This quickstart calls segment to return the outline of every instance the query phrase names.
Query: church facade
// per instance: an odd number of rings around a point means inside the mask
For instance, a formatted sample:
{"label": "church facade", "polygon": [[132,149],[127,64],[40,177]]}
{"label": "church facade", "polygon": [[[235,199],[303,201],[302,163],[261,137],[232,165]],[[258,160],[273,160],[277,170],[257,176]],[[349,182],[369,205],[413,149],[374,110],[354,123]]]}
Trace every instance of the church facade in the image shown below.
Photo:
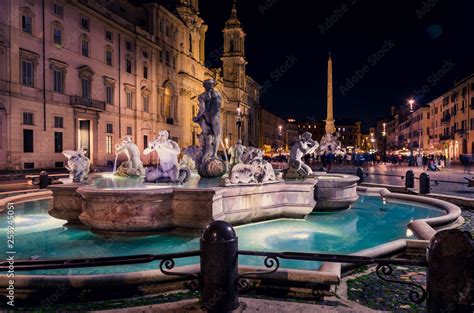
{"label": "church facade", "polygon": [[109,166],[115,158],[114,146],[126,135],[130,135],[142,151],[160,130],[168,130],[172,139],[182,147],[198,144],[197,137],[200,128],[191,120],[197,111],[197,96],[203,91],[202,82],[211,78],[216,80],[218,90],[223,94],[222,123],[223,142],[230,147],[240,137],[244,144],[258,145],[251,138],[258,138],[260,86],[246,74],[245,33],[238,19],[235,4],[224,29],[223,69],[210,69],[205,66],[205,45],[207,26],[199,14],[199,0],[142,1],[140,5],[127,1],[45,0],[43,6],[40,0],[5,0],[0,5],[0,170],[63,167],[65,159],[60,152],[86,147],[93,166]]}

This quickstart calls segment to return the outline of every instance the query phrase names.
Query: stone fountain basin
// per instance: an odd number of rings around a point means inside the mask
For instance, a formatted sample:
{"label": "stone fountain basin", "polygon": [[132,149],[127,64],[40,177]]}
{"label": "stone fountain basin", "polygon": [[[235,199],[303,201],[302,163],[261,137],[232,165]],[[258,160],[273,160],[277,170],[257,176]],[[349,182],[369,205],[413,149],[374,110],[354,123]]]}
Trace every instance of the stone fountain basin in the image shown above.
{"label": "stone fountain basin", "polygon": [[[278,218],[303,218],[312,212],[316,204],[314,193],[317,182],[314,178],[303,181],[281,182],[271,184],[246,186],[222,187],[197,187],[193,185],[152,185],[148,188],[116,189],[109,188],[101,189],[91,185],[78,186],[73,184],[51,189],[54,197],[54,204],[49,213],[56,218],[68,220],[69,224],[79,221],[95,231],[119,233],[124,232],[138,232],[159,231],[177,227],[184,228],[202,229],[213,220],[223,220],[235,225],[243,224]],[[68,198],[76,201],[67,201]]]}
{"label": "stone fountain basin", "polygon": [[357,189],[357,184],[359,180],[359,177],[353,175],[339,174],[329,174],[322,172],[315,172],[314,175],[318,182],[316,188],[315,194],[316,202],[315,211],[324,211],[343,210],[349,208],[352,203],[356,202],[358,198]]}

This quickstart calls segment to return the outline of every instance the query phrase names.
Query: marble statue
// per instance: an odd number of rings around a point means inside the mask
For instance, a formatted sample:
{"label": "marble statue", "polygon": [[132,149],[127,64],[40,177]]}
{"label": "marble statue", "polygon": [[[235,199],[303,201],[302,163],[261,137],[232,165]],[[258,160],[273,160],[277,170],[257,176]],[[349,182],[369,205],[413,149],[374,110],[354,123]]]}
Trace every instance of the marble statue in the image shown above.
{"label": "marble statue", "polygon": [[157,152],[159,160],[159,164],[155,167],[148,167],[145,174],[145,181],[150,182],[178,182],[183,183],[189,180],[191,173],[188,167],[178,165],[178,156],[181,151],[179,146],[175,141],[168,139],[170,134],[166,131],[159,131],[157,138],[149,144],[148,148],[145,149],[144,154],[147,155],[153,151]]}
{"label": "marble statue", "polygon": [[122,163],[116,171],[115,175],[119,176],[128,177],[135,177],[144,175],[145,171],[143,164],[140,157],[140,152],[136,144],[133,143],[131,136],[124,136],[122,143],[115,145],[115,152],[117,156],[123,153],[127,156],[127,161],[122,162]]}
{"label": "marble statue", "polygon": [[87,177],[90,170],[90,161],[86,154],[86,148],[82,148],[77,151],[69,150],[62,151],[62,153],[67,159],[67,165],[64,167],[69,171],[72,182],[79,183],[83,182]]}
{"label": "marble statue", "polygon": [[239,163],[242,163],[242,157],[246,149],[247,148],[243,145],[242,144],[242,140],[238,139],[240,140],[237,140],[236,144],[229,149],[229,154],[231,155],[230,160],[230,165],[232,166]]}
{"label": "marble statue", "polygon": [[221,143],[220,115],[222,96],[219,91],[215,90],[215,80],[209,79],[202,82],[206,91],[198,96],[199,108],[197,115],[193,118],[193,122],[198,123],[201,129],[200,140],[202,143],[201,148],[201,152],[196,162],[198,172],[201,177],[220,177],[225,174],[227,168],[225,163],[217,156],[218,147]]}
{"label": "marble statue", "polygon": [[299,140],[292,146],[288,163],[289,167],[285,170],[283,178],[288,179],[303,179],[309,177],[313,174],[312,170],[309,166],[304,163],[302,159],[304,155],[313,153],[319,146],[318,142],[312,139],[312,133],[306,132],[301,135]]}
{"label": "marble statue", "polygon": [[248,147],[242,155],[241,161],[233,166],[228,178],[224,181],[226,185],[261,184],[276,182],[277,180],[274,170],[271,164],[263,159],[263,151],[253,147]]}
{"label": "marble statue", "polygon": [[329,153],[339,154],[343,151],[341,147],[341,143],[338,138],[339,134],[337,133],[334,135],[330,133],[326,133],[322,138],[320,142],[320,145],[318,149],[318,153],[322,155],[326,152],[326,154]]}

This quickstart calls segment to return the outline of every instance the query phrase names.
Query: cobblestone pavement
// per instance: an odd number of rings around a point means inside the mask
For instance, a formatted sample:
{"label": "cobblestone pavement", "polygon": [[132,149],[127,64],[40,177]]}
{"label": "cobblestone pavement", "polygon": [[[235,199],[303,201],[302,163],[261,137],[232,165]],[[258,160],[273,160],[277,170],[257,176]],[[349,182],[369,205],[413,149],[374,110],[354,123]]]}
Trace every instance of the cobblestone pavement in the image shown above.
{"label": "cobblestone pavement", "polygon": [[[393,165],[385,165],[381,164],[362,167],[368,175],[363,182],[372,183],[404,186],[404,181],[400,178],[405,176],[406,171],[411,169],[415,172],[415,177],[419,177],[421,173],[425,172],[429,175],[432,182],[432,192],[437,193],[465,197],[470,198],[474,198],[474,187],[468,188],[466,178],[474,178],[474,173],[472,167],[466,171],[460,166],[454,166],[447,169],[443,169],[438,172],[425,171],[422,167],[413,167]],[[356,168],[352,166],[333,166],[332,172],[345,172],[355,174]],[[311,166],[316,170],[320,167],[317,163]],[[419,182],[416,178],[415,183],[415,188],[418,188]],[[441,180],[436,186],[434,180]]]}

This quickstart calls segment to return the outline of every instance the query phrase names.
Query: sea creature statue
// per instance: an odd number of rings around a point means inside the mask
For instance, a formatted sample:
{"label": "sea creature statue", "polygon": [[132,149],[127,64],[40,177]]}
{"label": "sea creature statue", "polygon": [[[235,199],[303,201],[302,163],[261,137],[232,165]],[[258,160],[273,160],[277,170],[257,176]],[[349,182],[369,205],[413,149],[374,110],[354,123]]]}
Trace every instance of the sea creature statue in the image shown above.
{"label": "sea creature statue", "polygon": [[200,155],[196,161],[196,164],[198,172],[201,177],[220,177],[225,174],[227,167],[223,160],[218,157],[217,154],[219,144],[223,145],[221,139],[220,116],[222,97],[221,93],[214,88],[216,83],[211,79],[203,81],[203,86],[206,90],[198,96],[199,110],[197,114],[193,119],[193,122],[198,123],[202,131],[199,137],[202,142]]}
{"label": "sea creature statue", "polygon": [[341,143],[338,138],[340,134],[336,133],[335,135],[327,133],[321,138],[320,145],[318,149],[318,153],[322,155],[324,152],[329,153],[329,152],[333,153],[337,155],[341,153],[342,152],[343,154],[343,150],[341,147]]}
{"label": "sea creature statue", "polygon": [[145,175],[145,181],[148,182],[162,183],[167,182],[176,182],[183,183],[189,180],[191,173],[189,169],[185,166],[180,166],[178,162],[178,156],[181,150],[179,146],[175,141],[168,139],[169,135],[168,131],[159,131],[157,138],[149,144],[148,148],[144,152],[145,156],[153,151],[157,152],[159,159],[159,164],[155,167],[147,167]]}
{"label": "sea creature statue", "polygon": [[233,146],[229,149],[229,153],[231,156],[230,161],[230,165],[233,166],[236,164],[241,163],[242,163],[242,157],[246,149],[247,148],[243,145],[242,144],[242,140],[238,139],[235,145]]}
{"label": "sea creature statue", "polygon": [[71,182],[79,183],[83,182],[87,177],[90,170],[90,161],[86,154],[87,149],[82,148],[77,151],[69,150],[62,151],[62,153],[67,159],[67,165],[64,167],[69,171]]}
{"label": "sea creature statue", "polygon": [[122,163],[119,167],[114,174],[118,176],[127,177],[136,177],[141,176],[145,174],[145,169],[142,162],[140,158],[140,152],[136,144],[133,143],[131,136],[125,136],[121,144],[116,144],[115,147],[116,157],[123,152],[127,157],[127,161],[122,162]]}
{"label": "sea creature statue", "polygon": [[301,135],[299,140],[292,146],[289,159],[289,165],[288,169],[284,170],[283,179],[303,179],[313,176],[313,171],[309,166],[304,163],[302,159],[304,155],[313,153],[319,146],[318,142],[312,139],[312,133],[306,132]]}
{"label": "sea creature statue", "polygon": [[248,147],[241,157],[241,163],[235,164],[232,168],[228,178],[225,181],[225,185],[231,185],[262,184],[276,182],[277,180],[275,173],[271,164],[263,159],[263,151],[253,147]]}

